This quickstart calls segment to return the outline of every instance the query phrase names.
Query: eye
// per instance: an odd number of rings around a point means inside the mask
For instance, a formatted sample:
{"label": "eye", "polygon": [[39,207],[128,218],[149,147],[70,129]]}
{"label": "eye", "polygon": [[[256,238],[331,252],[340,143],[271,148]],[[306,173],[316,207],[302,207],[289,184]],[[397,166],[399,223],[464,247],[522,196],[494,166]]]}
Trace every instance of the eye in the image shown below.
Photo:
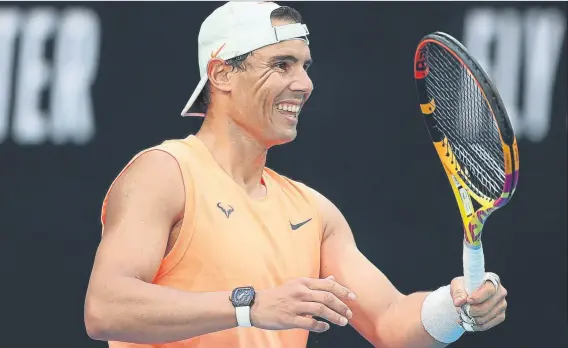
{"label": "eye", "polygon": [[288,70],[288,63],[286,62],[278,62],[274,64],[274,67],[282,70]]}

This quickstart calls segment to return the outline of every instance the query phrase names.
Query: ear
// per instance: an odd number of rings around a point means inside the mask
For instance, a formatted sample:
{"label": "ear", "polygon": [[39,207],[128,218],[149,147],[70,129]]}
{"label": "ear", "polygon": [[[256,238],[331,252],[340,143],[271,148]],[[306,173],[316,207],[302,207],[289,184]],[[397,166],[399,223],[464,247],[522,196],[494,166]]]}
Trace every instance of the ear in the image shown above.
{"label": "ear", "polygon": [[218,89],[225,92],[230,92],[231,88],[228,75],[230,71],[231,67],[225,63],[222,59],[215,58],[210,60],[207,67],[209,79],[210,83]]}

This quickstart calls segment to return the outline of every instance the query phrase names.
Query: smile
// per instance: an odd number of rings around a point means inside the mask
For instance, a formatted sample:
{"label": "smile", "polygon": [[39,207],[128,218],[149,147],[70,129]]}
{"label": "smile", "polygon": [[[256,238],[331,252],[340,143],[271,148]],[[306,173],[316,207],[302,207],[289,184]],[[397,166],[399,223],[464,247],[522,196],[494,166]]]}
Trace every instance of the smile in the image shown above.
{"label": "smile", "polygon": [[295,104],[284,103],[286,102],[279,104],[278,104],[276,108],[279,112],[285,115],[289,120],[293,121],[293,123],[297,122],[298,116],[301,109],[301,105]]}
{"label": "smile", "polygon": [[285,104],[279,104],[277,108],[280,110],[297,113],[299,112],[301,108],[299,105]]}

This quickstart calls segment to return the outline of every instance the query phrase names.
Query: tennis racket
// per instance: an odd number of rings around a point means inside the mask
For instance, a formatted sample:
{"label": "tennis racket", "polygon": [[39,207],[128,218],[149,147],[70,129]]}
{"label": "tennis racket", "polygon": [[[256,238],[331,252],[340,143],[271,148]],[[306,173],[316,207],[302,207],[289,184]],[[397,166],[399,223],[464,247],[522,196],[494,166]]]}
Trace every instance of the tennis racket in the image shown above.
{"label": "tennis racket", "polygon": [[[481,242],[482,232],[489,216],[509,202],[517,186],[519,169],[519,156],[516,139],[506,110],[497,89],[481,66],[460,42],[446,33],[434,32],[424,37],[419,43],[415,53],[414,72],[421,112],[432,141],[447,176],[457,202],[463,223],[464,238],[463,249],[463,266],[466,291],[470,294],[484,284],[485,268],[483,249]],[[468,314],[468,306],[462,308]]]}

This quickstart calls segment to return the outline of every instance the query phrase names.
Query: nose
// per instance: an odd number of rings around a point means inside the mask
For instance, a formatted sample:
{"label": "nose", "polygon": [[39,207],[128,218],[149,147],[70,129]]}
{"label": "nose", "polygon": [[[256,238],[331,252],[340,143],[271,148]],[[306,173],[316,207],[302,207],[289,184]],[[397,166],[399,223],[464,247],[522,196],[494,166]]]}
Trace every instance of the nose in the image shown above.
{"label": "nose", "polygon": [[290,87],[291,90],[297,92],[301,92],[309,96],[313,90],[313,84],[306,70],[300,68],[299,71],[296,75]]}

